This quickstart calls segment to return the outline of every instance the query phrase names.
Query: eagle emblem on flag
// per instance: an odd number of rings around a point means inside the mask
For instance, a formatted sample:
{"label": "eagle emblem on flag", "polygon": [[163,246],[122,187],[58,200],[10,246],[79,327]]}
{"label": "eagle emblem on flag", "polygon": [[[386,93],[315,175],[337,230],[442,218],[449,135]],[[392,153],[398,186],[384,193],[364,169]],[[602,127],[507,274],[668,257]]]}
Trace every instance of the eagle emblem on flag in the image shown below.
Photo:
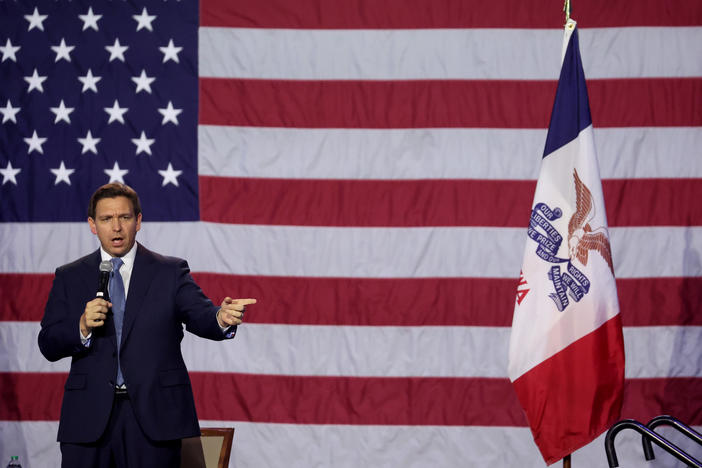
{"label": "eagle emblem on flag", "polygon": [[606,261],[613,275],[614,271],[607,227],[601,226],[593,230],[590,224],[595,216],[595,208],[592,201],[592,196],[590,191],[580,178],[575,168],[573,173],[576,197],[576,210],[570,219],[568,226],[568,244],[571,261],[576,257],[583,266],[587,266],[590,251],[595,251]]}

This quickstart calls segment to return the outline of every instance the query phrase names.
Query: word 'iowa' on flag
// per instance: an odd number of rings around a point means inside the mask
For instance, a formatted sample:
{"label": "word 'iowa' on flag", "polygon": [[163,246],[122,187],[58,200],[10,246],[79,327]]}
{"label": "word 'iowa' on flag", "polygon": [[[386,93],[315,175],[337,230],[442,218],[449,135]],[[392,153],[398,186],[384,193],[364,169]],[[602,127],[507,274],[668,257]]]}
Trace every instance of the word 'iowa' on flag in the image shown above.
{"label": "word 'iowa' on flag", "polygon": [[547,463],[551,464],[590,442],[617,420],[621,411],[624,377],[624,346],[603,195],[595,150],[591,117],[575,22],[571,20],[566,26],[564,41],[565,52],[544,153],[532,209],[514,313],[509,355],[509,376],[528,419],[535,441]]}

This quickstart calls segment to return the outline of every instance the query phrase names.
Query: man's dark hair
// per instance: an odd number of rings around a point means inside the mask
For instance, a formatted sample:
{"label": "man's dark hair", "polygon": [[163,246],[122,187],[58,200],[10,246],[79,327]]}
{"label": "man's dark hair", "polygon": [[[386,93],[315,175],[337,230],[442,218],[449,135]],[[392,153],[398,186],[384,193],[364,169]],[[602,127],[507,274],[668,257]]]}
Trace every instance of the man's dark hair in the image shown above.
{"label": "man's dark hair", "polygon": [[89,203],[88,212],[88,216],[95,220],[97,203],[102,199],[109,198],[114,198],[122,196],[130,200],[132,204],[134,215],[137,216],[142,212],[138,195],[135,190],[125,184],[117,183],[109,183],[98,188],[92,196]]}

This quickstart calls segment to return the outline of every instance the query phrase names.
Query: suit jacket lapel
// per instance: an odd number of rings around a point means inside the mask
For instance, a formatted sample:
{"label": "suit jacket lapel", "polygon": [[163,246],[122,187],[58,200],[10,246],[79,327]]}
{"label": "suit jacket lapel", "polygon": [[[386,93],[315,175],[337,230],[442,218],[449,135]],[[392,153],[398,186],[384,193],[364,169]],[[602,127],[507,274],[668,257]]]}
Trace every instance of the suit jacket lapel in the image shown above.
{"label": "suit jacket lapel", "polygon": [[138,315],[154,276],[155,265],[154,264],[154,258],[148,250],[140,244],[137,244],[137,251],[128,290],[125,308],[125,315],[122,330],[121,348],[124,345]]}
{"label": "suit jacket lapel", "polygon": [[82,262],[83,269],[81,273],[81,278],[88,288],[93,288],[97,293],[98,283],[97,279],[99,274],[99,266],[101,259],[100,248],[92,254],[86,256]]}

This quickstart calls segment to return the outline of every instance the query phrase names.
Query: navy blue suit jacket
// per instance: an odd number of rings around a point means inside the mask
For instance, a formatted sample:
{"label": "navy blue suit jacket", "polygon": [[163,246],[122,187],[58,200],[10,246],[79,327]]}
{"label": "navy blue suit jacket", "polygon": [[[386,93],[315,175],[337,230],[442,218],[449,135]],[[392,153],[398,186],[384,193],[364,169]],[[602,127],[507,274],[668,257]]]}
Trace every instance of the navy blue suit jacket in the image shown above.
{"label": "navy blue suit jacket", "polygon": [[[225,336],[216,320],[217,307],[206,297],[191,277],[187,262],[181,259],[159,255],[138,244],[127,297],[120,350],[121,365],[136,418],[146,435],[153,440],[170,440],[199,435],[199,428],[189,376],[180,349],[184,324],[188,331],[205,338],[221,341]],[[115,325],[110,315],[104,326],[93,329],[92,344],[87,348],[80,342],[79,321],[87,303],[94,298],[97,290],[98,268],[101,259],[100,250],[57,269],[42,321],[38,340],[41,352],[50,361],[71,357],[70,372],[66,380],[58,434],[59,442],[88,443],[98,440],[106,428],[113,403],[117,370]]]}

